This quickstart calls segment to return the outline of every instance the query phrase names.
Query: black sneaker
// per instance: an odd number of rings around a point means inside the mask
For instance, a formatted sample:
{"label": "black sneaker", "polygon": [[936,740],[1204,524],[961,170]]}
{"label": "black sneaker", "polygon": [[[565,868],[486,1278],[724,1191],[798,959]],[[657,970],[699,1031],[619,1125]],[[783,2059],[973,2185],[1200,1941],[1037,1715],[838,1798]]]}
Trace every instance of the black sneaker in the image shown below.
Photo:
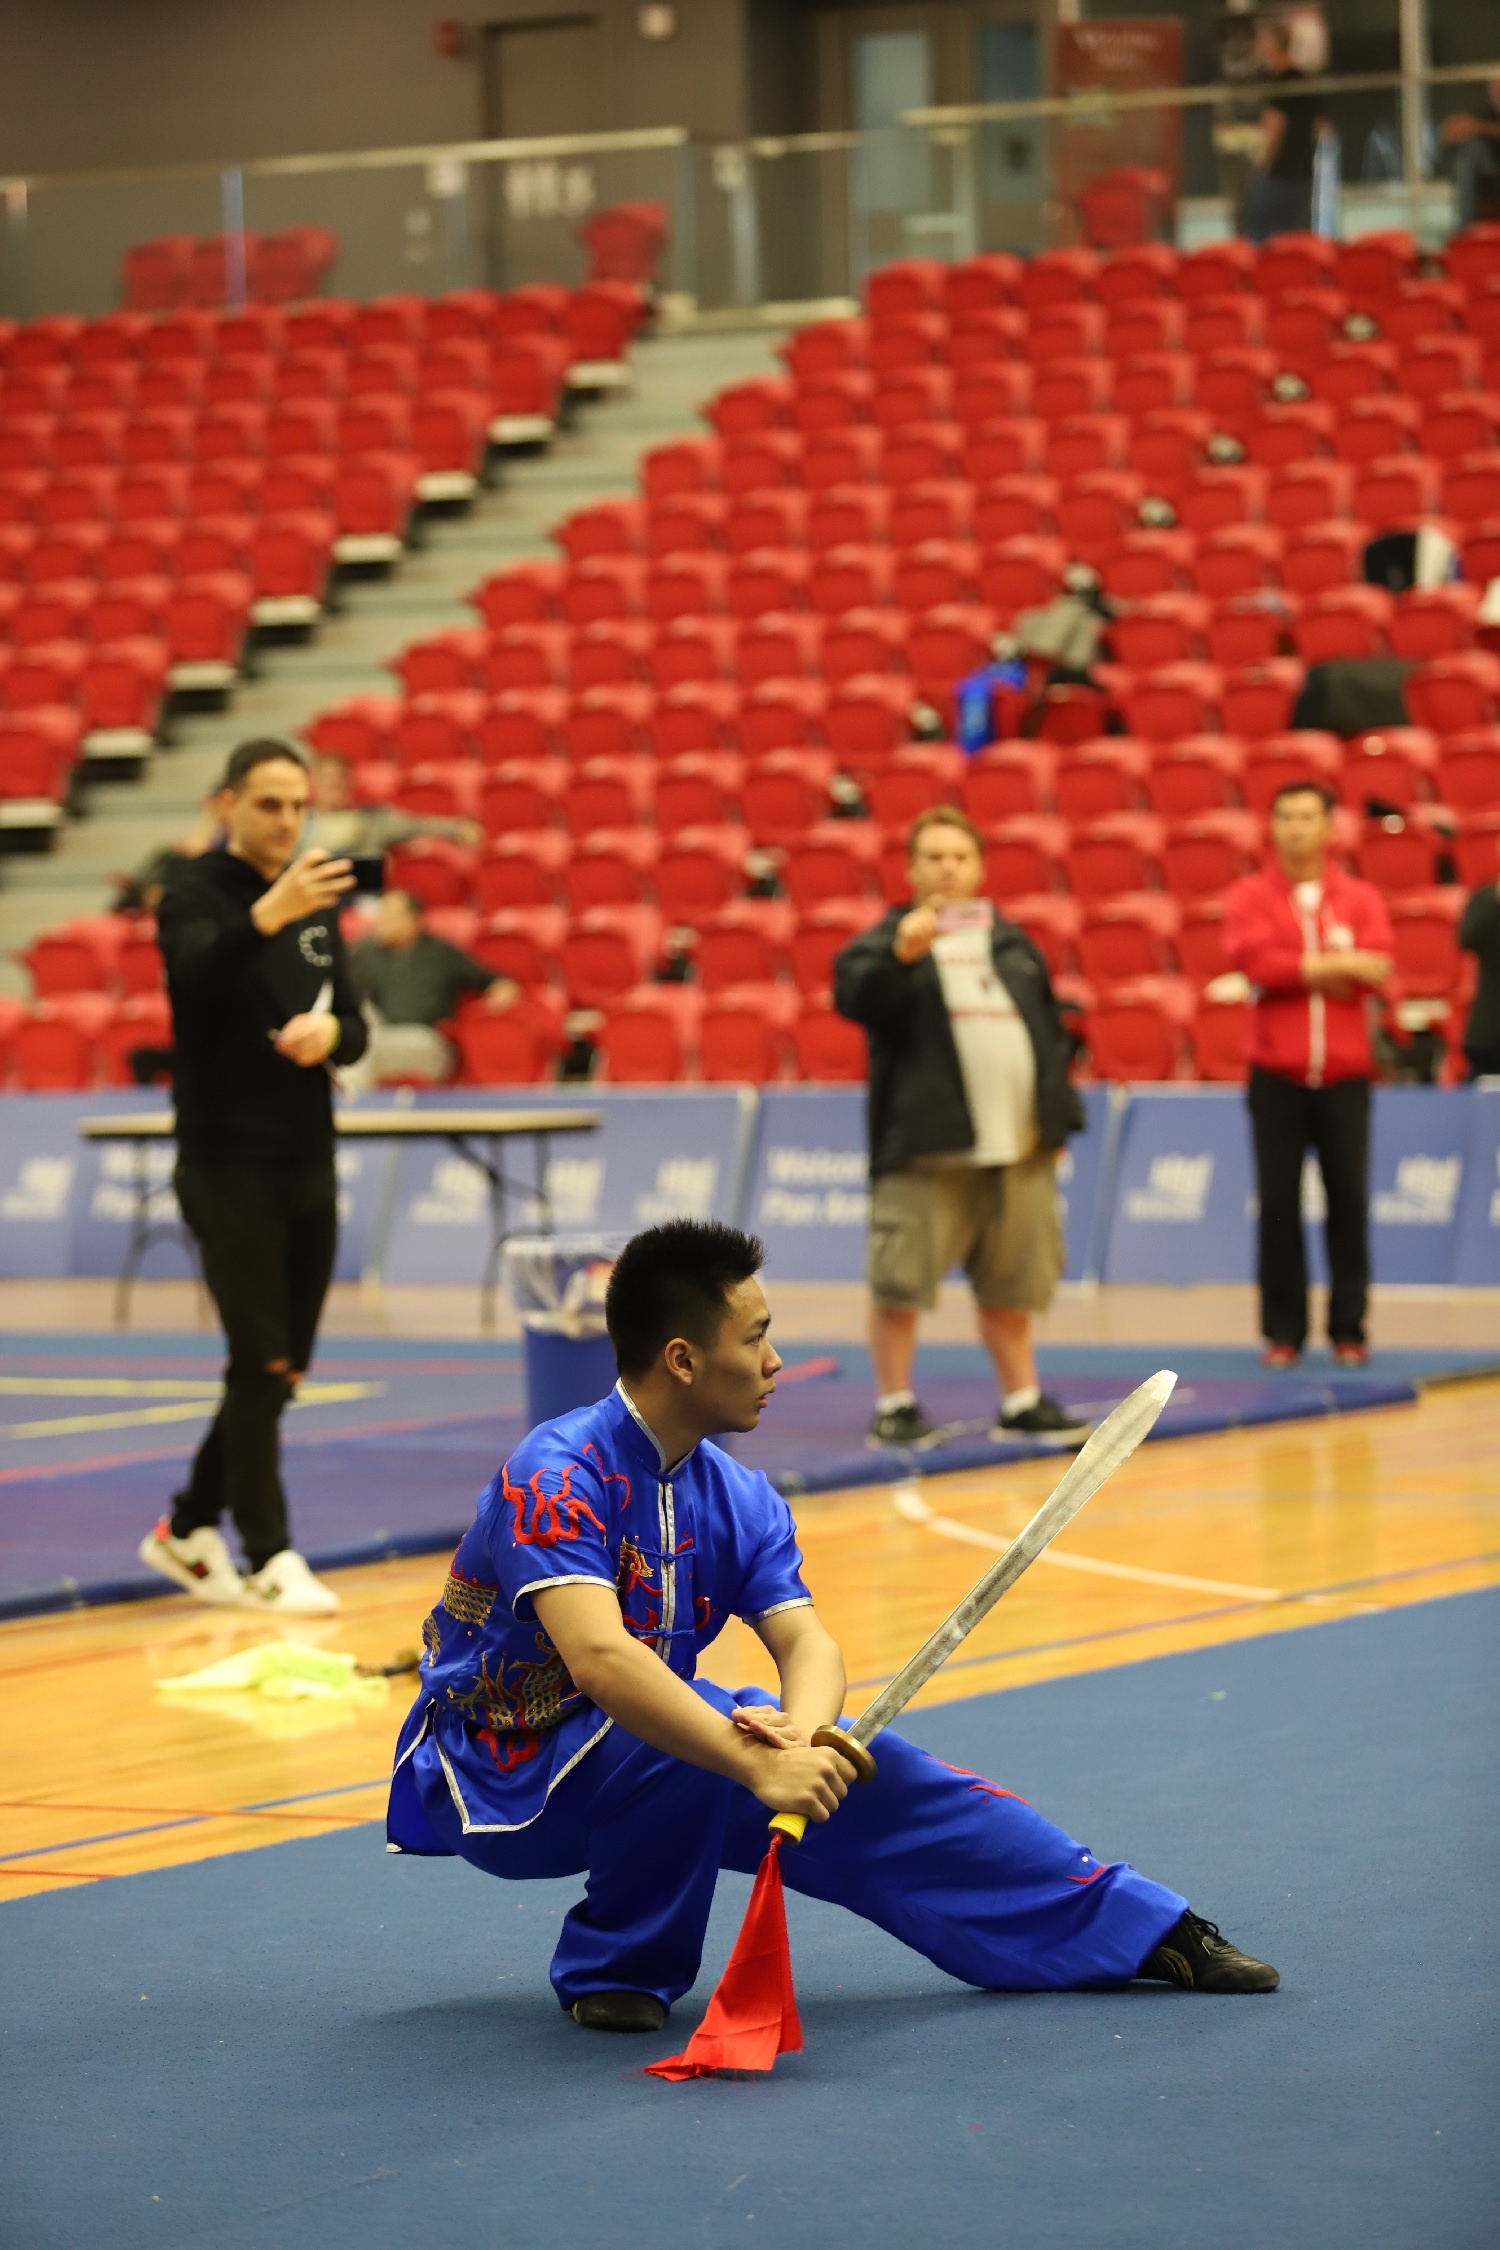
{"label": "black sneaker", "polygon": [[1222,1936],[1216,1925],[1188,1911],[1178,1921],[1136,1973],[1142,1979],[1172,1984],[1180,1988],[1212,1993],[1240,1994],[1272,1992],[1279,1987],[1279,1972],[1273,1967],[1246,1954]]}
{"label": "black sneaker", "polygon": [[655,1995],[621,1990],[606,1990],[587,1995],[574,2003],[570,2012],[577,2023],[584,2028],[621,2033],[657,2032],[665,2023],[667,2010]]}
{"label": "black sneaker", "polygon": [[930,1424],[918,1403],[912,1402],[876,1414],[872,1422],[869,1442],[876,1445],[901,1446],[916,1445],[937,1435],[936,1425]]}
{"label": "black sneaker", "polygon": [[999,1413],[992,1434],[998,1436],[1015,1434],[1040,1436],[1080,1446],[1091,1432],[1094,1425],[1077,1417],[1050,1396],[1043,1394],[1034,1405],[1010,1416]]}

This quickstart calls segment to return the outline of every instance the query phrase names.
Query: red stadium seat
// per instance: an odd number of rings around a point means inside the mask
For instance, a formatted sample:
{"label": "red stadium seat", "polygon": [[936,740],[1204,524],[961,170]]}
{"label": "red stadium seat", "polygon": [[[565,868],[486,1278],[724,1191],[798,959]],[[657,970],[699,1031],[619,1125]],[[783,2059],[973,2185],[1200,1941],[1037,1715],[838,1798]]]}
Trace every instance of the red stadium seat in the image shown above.
{"label": "red stadium seat", "polygon": [[[806,597],[820,614],[829,619],[844,617],[850,612],[883,605],[891,600],[895,571],[894,559],[888,547],[872,545],[847,545],[822,552],[813,559],[810,571],[804,574]],[[793,599],[766,602],[765,608],[785,611],[802,605]]]}
{"label": "red stadium seat", "polygon": [[745,858],[750,846],[750,834],[742,824],[685,828],[671,835],[664,845],[656,869],[656,887],[663,912],[671,923],[695,926],[705,918],[723,910],[741,896],[745,881]]}
{"label": "red stadium seat", "polygon": [[543,623],[560,617],[560,599],[566,579],[566,566],[554,561],[522,563],[490,576],[466,596],[468,604],[479,611],[489,632],[496,635],[512,625]]}
{"label": "red stadium seat", "polygon": [[471,904],[477,866],[477,854],[472,848],[435,837],[420,837],[396,847],[388,857],[387,874],[390,888],[405,890],[429,908]]}
{"label": "red stadium seat", "polygon": [[782,873],[784,888],[800,915],[832,899],[849,899],[873,895],[876,888],[876,862],[880,847],[880,835],[871,823],[854,821],[821,821],[787,851]]}
{"label": "red stadium seat", "polygon": [[1287,462],[1274,472],[1267,490],[1267,515],[1269,523],[1288,534],[1308,525],[1351,515],[1354,478],[1351,464],[1323,459],[1299,459]]}
{"label": "red stadium seat", "polygon": [[[854,610],[828,623],[822,635],[822,671],[832,689],[855,678],[871,674],[907,671],[908,623],[901,612],[872,608]],[[945,676],[953,680],[965,666],[961,665]]]}
{"label": "red stadium seat", "polygon": [[1464,813],[1483,812],[1500,805],[1500,724],[1452,735],[1442,742],[1436,769],[1436,787],[1439,798]]}
{"label": "red stadium seat", "polygon": [[1005,916],[1019,927],[1043,955],[1050,974],[1054,979],[1077,972],[1076,950],[1084,913],[1079,901],[1061,891],[1013,896],[1002,903]]}
{"label": "red stadium seat", "polygon": [[1188,589],[1191,583],[1191,569],[1197,542],[1191,533],[1174,529],[1142,529],[1127,533],[1099,565],[1104,590],[1111,600],[1125,602]]}
{"label": "red stadium seat", "polygon": [[1241,875],[1252,871],[1259,851],[1262,823],[1249,811],[1222,810],[1171,823],[1161,857],[1166,888],[1184,903],[1219,896]]}
{"label": "red stadium seat", "polygon": [[1195,1013],[1194,995],[1187,980],[1168,976],[1148,976],[1121,985],[1099,997],[1085,1016],[1085,1036],[1096,1075],[1104,1079],[1122,1082],[1167,1081],[1182,1074],[1187,1029]]}
{"label": "red stadium seat", "polygon": [[1371,585],[1357,585],[1327,590],[1309,597],[1291,632],[1298,656],[1307,664],[1385,656],[1390,650],[1389,636],[1395,607],[1393,598],[1385,589]]}
{"label": "red stadium seat", "polygon": [[564,909],[544,905],[527,909],[501,910],[488,918],[470,950],[494,975],[508,977],[527,990],[554,983],[560,976],[561,944],[569,921]]}
{"label": "red stadium seat", "polygon": [[1442,807],[1417,805],[1407,807],[1403,813],[1385,815],[1365,823],[1354,855],[1358,873],[1390,896],[1436,886],[1440,874],[1439,859],[1447,824]]}
{"label": "red stadium seat", "polygon": [[1282,571],[1288,589],[1306,598],[1331,587],[1347,585],[1361,578],[1363,552],[1372,534],[1364,523],[1330,520],[1306,524],[1289,535],[1283,554]]}
{"label": "red stadium seat", "polygon": [[788,948],[795,985],[804,995],[819,996],[831,990],[835,958],[854,937],[870,927],[882,909],[872,898],[831,898],[798,914]]}
{"label": "red stadium seat", "polygon": [[595,907],[576,917],[562,942],[563,977],[571,1004],[580,1007],[604,1007],[646,981],[659,956],[662,938],[662,915],[650,905]]}
{"label": "red stadium seat", "polygon": [[989,747],[970,760],[962,781],[960,801],[970,818],[986,830],[1019,816],[1051,812],[1054,808],[1056,754],[1041,747],[1014,743]]}
{"label": "red stadium seat", "polygon": [[1301,692],[1305,676],[1301,663],[1277,657],[1261,664],[1243,667],[1225,674],[1222,704],[1225,731],[1252,742],[1286,730],[1291,725],[1291,714]]}
{"label": "red stadium seat", "polygon": [[1135,676],[1123,693],[1123,708],[1130,734],[1154,742],[1168,742],[1188,736],[1216,731],[1224,688],[1223,675],[1215,668],[1198,662],[1178,662]]}
{"label": "red stadium seat", "polygon": [[1226,523],[1206,532],[1201,539],[1193,569],[1196,591],[1216,603],[1280,583],[1284,538],[1280,530],[1268,523]]}
{"label": "red stadium seat", "polygon": [[1196,1076],[1205,1082],[1240,1083],[1248,1076],[1249,1058],[1250,1007],[1244,1000],[1217,1000],[1202,996],[1188,1030]]}
{"label": "red stadium seat", "polygon": [[739,986],[710,998],[704,1008],[700,1036],[700,1066],[703,1080],[713,1083],[768,1083],[784,1075],[788,1061],[788,1033],[800,1010],[794,989],[773,984]]}
{"label": "red stadium seat", "polygon": [[658,827],[665,839],[688,828],[739,823],[741,816],[739,793],[743,780],[744,760],[736,754],[695,752],[677,757],[661,769],[657,779],[655,812]]}
{"label": "red stadium seat", "polygon": [[1458,990],[1464,971],[1464,959],[1457,944],[1457,926],[1465,905],[1463,891],[1456,885],[1415,891],[1388,901],[1394,936],[1393,962],[1396,976],[1409,995],[1440,998]]}
{"label": "red stadium seat", "polygon": [[1441,736],[1468,733],[1500,722],[1500,656],[1484,650],[1471,650],[1433,659],[1407,676],[1403,694],[1411,721]]}
{"label": "red stadium seat", "polygon": [[828,785],[834,762],[830,752],[787,749],[770,753],[748,772],[741,794],[746,824],[756,848],[780,848],[796,844],[813,826],[831,815]]}
{"label": "red stadium seat", "polygon": [[1452,852],[1459,884],[1472,888],[1496,880],[1500,862],[1500,812],[1492,809],[1462,814],[1452,845]]}
{"label": "red stadium seat", "polygon": [[684,681],[660,694],[647,724],[652,746],[658,758],[670,759],[690,753],[733,750],[741,746],[743,697],[737,682],[717,681]]}
{"label": "red stadium seat", "polygon": [[864,1029],[837,1014],[830,1006],[807,1002],[790,1028],[795,1074],[802,1081],[834,1083],[864,1083],[868,1077],[868,1051]]}
{"label": "red stadium seat", "polygon": [[1225,910],[1223,897],[1209,894],[1183,900],[1177,943],[1179,965],[1183,973],[1203,987],[1232,969],[1223,945]]}
{"label": "red stadium seat", "polygon": [[743,918],[735,909],[777,902],[735,901],[698,928],[693,958],[698,981],[703,991],[714,995],[741,984],[775,982],[787,965],[786,947],[763,922]]}
{"label": "red stadium seat", "polygon": [[1229,670],[1261,665],[1286,653],[1292,628],[1302,611],[1302,597],[1280,586],[1255,588],[1229,597],[1218,605],[1208,627],[1207,641],[1209,660]]}
{"label": "red stadium seat", "polygon": [[1207,734],[1187,737],[1158,748],[1145,779],[1145,795],[1152,811],[1174,822],[1210,811],[1235,807],[1241,802],[1241,783],[1245,761],[1245,745],[1225,735]]}
{"label": "red stadium seat", "polygon": [[1340,791],[1343,803],[1361,811],[1373,800],[1382,804],[1402,806],[1430,799],[1434,795],[1438,764],[1438,743],[1424,728],[1396,727],[1357,736],[1344,748]]}
{"label": "red stadium seat", "polygon": [[1129,891],[1142,891],[1153,887],[1160,875],[1160,856],[1166,834],[1165,824],[1153,813],[1121,812],[1105,816],[1075,830],[1064,856],[1070,889],[1082,900],[1098,899]]}
{"label": "red stadium seat", "polygon": [[479,861],[475,874],[473,902],[482,917],[505,910],[556,906],[561,900],[561,871],[572,849],[571,840],[559,827],[532,831],[512,831],[491,845]]}
{"label": "red stadium seat", "polygon": [[102,1020],[93,1034],[74,1018],[54,1012],[44,1004],[17,1025],[11,1046],[17,1083],[26,1092],[58,1092],[83,1090],[94,1083],[99,1072],[95,1038],[103,1026]]}
{"label": "red stadium seat", "polygon": [[703,994],[687,985],[645,985],[624,993],[608,1004],[597,1038],[603,1078],[614,1083],[668,1083],[684,1078],[695,1051],[704,1002]]}
{"label": "red stadium seat", "polygon": [[[1044,470],[1048,433],[1045,425],[1035,418],[1018,416],[987,421],[971,431],[961,455],[961,473],[978,487],[1004,476],[1036,474]],[[1124,465],[1120,462],[1088,463],[1084,466]]]}
{"label": "red stadium seat", "polygon": [[1467,455],[1446,465],[1442,478],[1442,505],[1444,513],[1467,526],[1480,526],[1500,516],[1500,447],[1492,446],[1491,450]]}
{"label": "red stadium seat", "polygon": [[1144,788],[1152,763],[1152,753],[1145,744],[1119,736],[1090,738],[1061,751],[1054,785],[1057,811],[1073,823],[1101,820],[1110,814],[1141,810],[1144,800]]}
{"label": "red stadium seat", "polygon": [[1107,987],[1139,977],[1177,973],[1175,942],[1181,919],[1180,902],[1160,891],[1142,890],[1095,898],[1085,905],[1076,944],[1081,973],[1094,984]]}
{"label": "red stadium seat", "polygon": [[837,547],[878,544],[886,538],[893,497],[882,487],[856,484],[830,486],[814,495],[786,495],[805,502],[805,523],[807,542],[814,554],[822,555]]}
{"label": "red stadium seat", "polygon": [[574,835],[572,851],[562,870],[563,895],[575,915],[599,906],[625,906],[648,902],[655,890],[654,877],[660,846],[655,830],[632,826],[611,830],[600,830],[580,839]]}
{"label": "red stadium seat", "polygon": [[[740,682],[747,692],[762,682],[777,678],[827,677],[830,683],[841,675],[839,667],[828,662],[826,621],[819,615],[799,612],[768,616],[741,626],[735,621],[734,663]],[[862,618],[874,618],[876,613],[861,614],[843,622],[849,634],[853,635]],[[895,622],[888,615],[877,619],[881,628],[896,631]],[[725,646],[722,640],[704,644],[705,654]],[[889,644],[883,641],[878,663]]]}
{"label": "red stadium seat", "polygon": [[1067,823],[1053,815],[1015,815],[986,828],[986,894],[1003,906],[1008,898],[1060,889],[1065,885],[1064,855],[1071,835]]}
{"label": "red stadium seat", "polygon": [[944,300],[951,319],[957,324],[965,315],[987,308],[1015,304],[1023,269],[1021,260],[1007,253],[987,253],[956,262],[944,269]]}
{"label": "red stadium seat", "polygon": [[529,1012],[479,1007],[462,1011],[450,1029],[460,1058],[456,1076],[461,1083],[490,1086],[542,1083],[549,1075],[554,1050],[536,1017]]}
{"label": "red stadium seat", "polygon": [[800,747],[822,747],[826,737],[825,721],[830,691],[825,680],[800,677],[770,679],[758,683],[743,700],[738,727],[738,744],[751,759],[759,759],[774,751]]}

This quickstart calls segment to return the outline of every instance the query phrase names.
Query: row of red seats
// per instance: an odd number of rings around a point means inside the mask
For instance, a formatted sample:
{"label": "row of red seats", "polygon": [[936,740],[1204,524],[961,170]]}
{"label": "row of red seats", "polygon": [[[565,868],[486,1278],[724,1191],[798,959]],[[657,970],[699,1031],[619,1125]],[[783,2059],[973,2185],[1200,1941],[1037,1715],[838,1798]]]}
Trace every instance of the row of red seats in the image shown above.
{"label": "row of red seats", "polygon": [[1089,248],[1062,248],[1024,258],[992,252],[950,264],[935,259],[901,259],[877,267],[866,282],[866,308],[876,325],[912,312],[947,312],[951,318],[982,308],[1015,305],[1034,313],[1062,304],[1096,301],[1110,307],[1132,299],[1180,298],[1189,305],[1205,297],[1252,291],[1273,300],[1290,291],[1335,286],[1358,303],[1383,307],[1426,267],[1470,290],[1500,275],[1500,226],[1481,222],[1456,234],[1439,254],[1424,257],[1411,234],[1392,230],[1338,243],[1307,233],[1284,233],[1259,246],[1237,238],[1185,252],[1157,242],[1123,248],[1106,257]]}
{"label": "row of red seats", "polygon": [[251,230],[235,235],[166,235],[132,245],[124,254],[124,304],[137,312],[186,306],[221,307],[235,291],[243,291],[256,303],[277,304],[314,296],[338,259],[339,236],[325,227],[299,226],[273,232]]}
{"label": "row of red seats", "polygon": [[842,761],[825,746],[770,741],[761,750],[692,750],[654,760],[636,755],[518,756],[488,766],[476,759],[363,765],[356,776],[358,802],[388,804],[409,816],[474,822],[492,840],[514,830],[565,829],[580,842],[597,830],[649,825],[665,836],[704,825],[744,825],[756,847],[783,846],[811,821],[848,813],[860,798],[872,819],[897,829],[939,804],[958,804],[981,825],[1020,815],[1055,814],[1073,823],[1141,810],[1171,819],[1242,806],[1264,816],[1280,788],[1298,776],[1318,779],[1351,810],[1425,808],[1435,802],[1468,813],[1500,807],[1500,725],[1442,739],[1423,728],[1394,727],[1345,740],[1323,730],[1291,730],[1249,743],[1220,733],[1191,736],[1167,746],[1113,734],[1060,745],[1014,740],[968,759],[949,744],[911,744]]}
{"label": "row of red seats", "polygon": [[172,1043],[171,1016],[164,996],[146,992],[121,1001],[91,990],[64,990],[31,1005],[0,995],[0,1090],[9,1085],[20,1091],[49,1092],[82,1090],[94,1085],[127,1086],[138,1083],[129,1058],[139,1049],[166,1050]]}
{"label": "row of red seats", "polygon": [[[393,853],[390,880],[433,905],[473,905],[486,914],[512,907],[564,904],[576,914],[596,905],[658,905],[670,924],[689,924],[744,897],[749,882],[772,871],[747,861],[757,848],[746,825],[726,822],[689,827],[667,835],[645,825],[595,831],[581,840],[558,828],[511,831],[484,848],[423,837]],[[1094,898],[1157,887],[1184,901],[1215,896],[1264,859],[1264,821],[1246,808],[1221,808],[1170,820],[1145,812],[1114,813],[1074,825],[1055,815],[1019,814],[985,824],[987,890],[998,902],[1052,890]],[[1391,894],[1437,885],[1449,864],[1467,887],[1495,879],[1500,810],[1458,814],[1445,807],[1417,806],[1360,823],[1347,809],[1344,854],[1369,879]],[[813,819],[771,850],[778,887],[799,911],[845,897],[900,900],[907,895],[906,828],[866,819]],[[797,776],[778,776],[783,813],[809,809]]]}
{"label": "row of red seats", "polygon": [[[1457,380],[1471,383],[1483,352],[1500,340],[1500,275],[1469,286],[1433,281],[1407,284],[1373,304],[1324,287],[1290,292],[1273,299],[1249,291],[1202,296],[1189,303],[1162,294],[1103,305],[1085,301],[1026,311],[1006,305],[975,306],[958,312],[901,310],[873,319],[839,319],[808,324],[778,349],[792,379],[764,393],[793,408],[822,382],[849,374],[889,377],[913,367],[947,367],[956,374],[980,364],[1011,360],[1040,370],[1054,360],[1100,356],[1122,368],[1138,355],[1183,353],[1200,364],[1220,351],[1269,350],[1285,364],[1297,364],[1307,380],[1324,365],[1363,366],[1416,396],[1453,386],[1423,368],[1429,353],[1465,371]],[[724,392],[710,411],[716,423],[734,400],[754,401],[759,385]]]}
{"label": "row of red seats", "polygon": [[58,314],[23,324],[0,319],[0,365],[10,374],[58,368],[80,369],[139,363],[143,369],[269,354],[366,351],[391,346],[424,350],[464,344],[496,345],[541,338],[563,345],[569,362],[618,362],[645,318],[646,300],[638,285],[602,280],[575,290],[552,284],[529,285],[505,292],[466,288],[433,298],[398,292],[365,301],[319,297],[283,310],[255,304],[216,313],[184,310],[153,319],[132,310],[87,319]]}
{"label": "row of red seats", "polygon": [[[484,684],[434,686],[408,650],[417,684],[407,700],[361,696],[322,714],[304,732],[314,748],[350,760],[413,765],[471,759],[493,766],[523,756],[677,756],[692,752],[831,746],[843,764],[888,754],[908,739],[914,697],[952,711],[952,683],[984,662],[995,627],[993,612],[953,606],[910,620],[898,612],[853,612],[816,636],[822,673],[792,669],[794,658],[807,655],[797,618],[772,618],[763,634],[739,637],[777,667],[751,683],[697,678],[663,690],[636,683],[570,689],[561,682],[567,653],[545,628],[511,628],[472,651],[444,648]],[[1043,738],[1070,743],[1118,730],[1158,746],[1217,732],[1256,742],[1288,730],[1307,675],[1299,661],[1278,658],[1237,668],[1188,659],[1140,669],[1097,665],[1092,683],[1050,688],[1042,713]],[[1466,735],[1500,722],[1500,655],[1471,648],[1431,658],[1406,674],[1403,690],[1411,721],[1440,737]]]}

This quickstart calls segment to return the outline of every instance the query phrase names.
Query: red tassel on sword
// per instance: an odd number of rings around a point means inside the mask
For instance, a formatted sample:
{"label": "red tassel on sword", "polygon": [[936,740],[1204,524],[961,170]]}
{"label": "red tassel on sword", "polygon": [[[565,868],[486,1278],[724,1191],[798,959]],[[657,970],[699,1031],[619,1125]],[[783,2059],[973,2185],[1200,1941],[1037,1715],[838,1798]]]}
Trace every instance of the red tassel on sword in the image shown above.
{"label": "red tassel on sword", "polygon": [[730,2071],[769,2072],[780,2053],[801,2051],[803,2041],[792,1976],[779,1855],[782,1837],[775,1833],[765,1853],[734,1950],[702,2020],[683,2053],[647,2066],[647,2074],[674,2081]]}

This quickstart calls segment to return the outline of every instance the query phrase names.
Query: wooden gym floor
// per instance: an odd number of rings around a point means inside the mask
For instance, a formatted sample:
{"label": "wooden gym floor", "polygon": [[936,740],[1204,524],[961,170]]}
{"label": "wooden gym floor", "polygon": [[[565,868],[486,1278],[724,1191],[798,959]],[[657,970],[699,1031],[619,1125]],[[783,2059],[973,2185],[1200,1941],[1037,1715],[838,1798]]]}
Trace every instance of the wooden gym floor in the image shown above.
{"label": "wooden gym floor", "polygon": [[[1500,1383],[1474,1383],[1430,1392],[1419,1405],[1150,1445],[1125,1467],[928,1689],[924,1701],[938,1702],[1478,1589],[1500,1580]],[[185,1709],[157,1693],[156,1684],[268,1636],[265,1625],[167,1598],[25,1620],[0,1627],[0,1898],[81,1885],[369,1822],[381,1816],[391,1745],[413,1688],[404,1677],[373,1707],[273,1704],[243,1695]],[[810,1587],[848,1657],[853,1710],[908,1656],[1038,1503],[1060,1471],[1040,1460],[1016,1467],[806,1499],[798,1507]],[[431,1556],[341,1572],[342,1617],[295,1627],[296,1636],[380,1664],[418,1646],[421,1620],[442,1582],[443,1557]],[[733,1624],[707,1656],[708,1675],[731,1683],[768,1678],[768,1663],[748,1630]]]}

